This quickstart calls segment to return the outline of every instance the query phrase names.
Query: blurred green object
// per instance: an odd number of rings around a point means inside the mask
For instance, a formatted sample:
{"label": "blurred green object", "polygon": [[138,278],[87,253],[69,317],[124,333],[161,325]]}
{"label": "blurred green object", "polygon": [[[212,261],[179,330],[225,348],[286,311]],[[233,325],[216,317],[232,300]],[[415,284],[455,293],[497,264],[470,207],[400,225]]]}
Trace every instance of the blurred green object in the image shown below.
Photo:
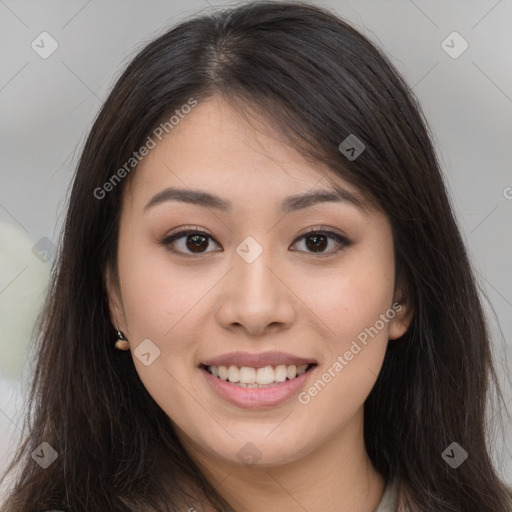
{"label": "blurred green object", "polygon": [[34,326],[43,304],[50,277],[50,266],[55,253],[55,247],[49,239],[44,237],[34,242],[23,229],[12,224],[0,222],[0,376],[10,380],[19,380],[28,357],[29,346],[33,340]]}

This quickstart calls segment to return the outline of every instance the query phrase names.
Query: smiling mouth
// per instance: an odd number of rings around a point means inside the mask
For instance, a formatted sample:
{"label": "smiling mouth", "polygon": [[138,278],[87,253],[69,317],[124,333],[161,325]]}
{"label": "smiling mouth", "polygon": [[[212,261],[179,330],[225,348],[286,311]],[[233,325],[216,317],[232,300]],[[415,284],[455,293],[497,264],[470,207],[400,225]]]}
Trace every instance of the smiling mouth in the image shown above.
{"label": "smiling mouth", "polygon": [[200,368],[217,378],[233,385],[245,388],[265,388],[275,386],[289,380],[297,379],[317,366],[316,362],[299,366],[293,365],[283,365],[267,366],[259,368],[234,366],[209,366],[202,364]]}

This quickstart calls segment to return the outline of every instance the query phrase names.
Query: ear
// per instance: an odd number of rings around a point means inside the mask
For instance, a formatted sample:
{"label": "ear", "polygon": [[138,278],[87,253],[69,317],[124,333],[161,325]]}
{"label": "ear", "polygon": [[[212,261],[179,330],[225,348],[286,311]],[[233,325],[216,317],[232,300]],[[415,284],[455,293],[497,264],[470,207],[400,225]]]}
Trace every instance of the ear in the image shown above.
{"label": "ear", "polygon": [[400,287],[397,292],[391,309],[395,312],[395,315],[390,322],[389,339],[394,340],[399,338],[405,334],[411,324],[414,313],[407,296]]}
{"label": "ear", "polygon": [[110,264],[108,264],[104,272],[104,281],[110,317],[112,324],[116,330],[120,330],[128,336],[127,331],[127,325],[121,298],[120,288],[118,280],[114,276],[114,274]]}

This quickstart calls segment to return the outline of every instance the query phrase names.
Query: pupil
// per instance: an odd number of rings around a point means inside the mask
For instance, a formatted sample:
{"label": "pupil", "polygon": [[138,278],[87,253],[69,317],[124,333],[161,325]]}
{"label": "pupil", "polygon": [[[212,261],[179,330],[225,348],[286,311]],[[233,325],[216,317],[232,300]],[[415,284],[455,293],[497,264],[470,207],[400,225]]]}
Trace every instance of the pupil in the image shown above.
{"label": "pupil", "polygon": [[[307,237],[306,242],[308,249],[318,252],[319,252],[319,249],[325,249],[327,237],[324,235],[311,235]],[[313,244],[308,244],[309,240],[314,240]]]}
{"label": "pupil", "polygon": [[[201,249],[201,244],[205,242],[207,238],[201,235],[190,235],[187,239],[187,246],[191,251],[200,252],[202,251],[197,251],[197,249]],[[206,250],[206,247],[202,248]],[[191,239],[193,241],[190,243]]]}

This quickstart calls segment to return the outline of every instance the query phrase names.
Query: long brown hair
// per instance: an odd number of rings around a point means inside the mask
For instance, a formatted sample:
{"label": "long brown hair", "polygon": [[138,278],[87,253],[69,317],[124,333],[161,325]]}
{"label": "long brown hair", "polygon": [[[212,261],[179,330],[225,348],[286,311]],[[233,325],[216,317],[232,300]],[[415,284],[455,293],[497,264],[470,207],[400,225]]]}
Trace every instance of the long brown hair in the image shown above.
{"label": "long brown hair", "polygon": [[[108,265],[115,269],[120,206],[127,178],[115,183],[101,199],[97,192],[131,157],[160,123],[193,97],[198,101],[220,94],[243,112],[258,113],[277,126],[296,148],[313,161],[325,162],[337,175],[357,186],[390,220],[393,231],[397,273],[415,317],[405,335],[389,345],[381,373],[365,405],[364,435],[367,451],[376,469],[388,480],[400,481],[400,504],[408,510],[447,512],[511,512],[511,493],[500,480],[490,460],[485,421],[486,400],[492,387],[498,390],[490,352],[489,337],[472,270],[454,218],[426,122],[416,98],[394,67],[376,46],[340,18],[326,10],[305,3],[256,2],[189,19],[166,32],[140,51],[117,81],[99,113],[84,146],[74,180],[52,285],[40,320],[36,346],[36,361],[22,442],[5,475],[20,467],[2,512],[31,512],[53,509],[77,511],[132,511],[144,506],[157,510],[178,510],[180,477],[188,478],[218,510],[231,510],[208,482],[178,440],[170,421],[141,383],[129,354],[114,350],[115,333],[108,312],[104,276]],[[352,133],[365,144],[365,151],[352,162],[343,155],[337,146]],[[440,454],[455,441],[470,455],[466,461],[454,470]],[[29,455],[45,441],[59,456],[44,470]],[[165,468],[168,486],[161,477]]]}

